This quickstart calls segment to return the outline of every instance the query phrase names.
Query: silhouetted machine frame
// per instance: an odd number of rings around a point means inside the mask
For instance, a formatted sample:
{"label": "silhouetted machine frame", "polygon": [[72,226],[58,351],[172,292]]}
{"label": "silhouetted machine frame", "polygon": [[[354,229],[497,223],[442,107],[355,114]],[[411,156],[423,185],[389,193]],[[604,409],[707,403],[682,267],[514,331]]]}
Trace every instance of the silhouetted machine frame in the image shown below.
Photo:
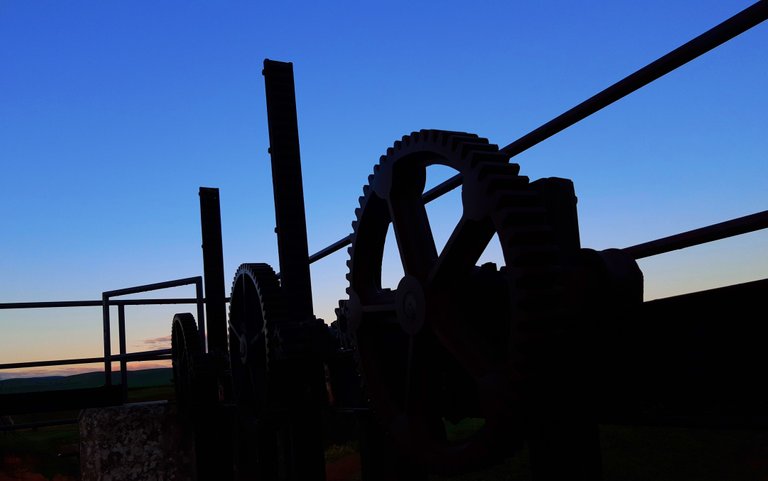
{"label": "silhouetted machine frame", "polygon": [[[768,16],[768,3],[761,1],[502,149],[471,133],[424,130],[406,135],[383,154],[362,194],[351,234],[313,256],[308,255],[292,64],[266,60],[264,67],[280,268],[279,276],[266,264],[241,264],[234,277],[227,322],[218,189],[200,188],[208,349],[201,346],[193,316],[179,313],[173,320],[173,356],[178,398],[195,431],[200,479],[324,480],[323,443],[334,422],[353,417],[361,444],[364,480],[424,479],[429,472],[457,472],[475,469],[514,454],[525,442],[529,446],[534,480],[600,479],[599,423],[691,426],[766,427],[768,391],[760,380],[766,363],[762,356],[768,325],[760,320],[762,298],[768,290],[768,279],[643,303],[643,280],[636,259],[768,227],[768,211],[624,249],[591,250],[580,247],[574,188],[568,179],[551,178],[529,181],[509,159],[761,22]],[[309,264],[350,244],[348,299],[340,300],[336,321],[329,327],[313,315]],[[463,214],[442,252],[436,251],[424,204],[461,185]],[[395,290],[381,287],[384,238],[392,227],[405,274]],[[458,175],[424,193],[426,167],[435,163],[453,167]],[[506,265],[475,264],[492,237],[498,237]],[[470,434],[453,440],[445,426],[470,420],[476,423]]]}

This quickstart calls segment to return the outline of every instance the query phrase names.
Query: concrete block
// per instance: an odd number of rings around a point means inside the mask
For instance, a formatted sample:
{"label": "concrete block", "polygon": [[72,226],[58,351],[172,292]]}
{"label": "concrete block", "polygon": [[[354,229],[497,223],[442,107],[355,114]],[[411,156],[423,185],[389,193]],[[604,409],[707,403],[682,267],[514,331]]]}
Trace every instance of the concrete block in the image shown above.
{"label": "concrete block", "polygon": [[82,410],[79,420],[80,438],[81,481],[195,481],[195,460],[193,435],[185,426],[174,405],[162,402],[138,403],[112,407]]}

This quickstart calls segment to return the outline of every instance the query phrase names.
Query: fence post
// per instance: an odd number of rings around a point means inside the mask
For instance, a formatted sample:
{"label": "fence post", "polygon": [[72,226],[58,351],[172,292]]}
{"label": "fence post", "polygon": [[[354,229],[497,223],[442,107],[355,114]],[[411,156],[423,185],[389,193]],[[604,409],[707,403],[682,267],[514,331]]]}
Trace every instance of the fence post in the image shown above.
{"label": "fence post", "polygon": [[103,334],[104,352],[105,386],[112,386],[111,365],[111,349],[110,326],[109,297],[108,293],[103,293],[102,296],[103,320]]}
{"label": "fence post", "polygon": [[125,304],[118,304],[118,318],[119,340],[119,346],[121,358],[120,361],[121,383],[122,401],[127,403],[127,393],[128,389],[127,382],[127,372],[126,347],[125,316]]}

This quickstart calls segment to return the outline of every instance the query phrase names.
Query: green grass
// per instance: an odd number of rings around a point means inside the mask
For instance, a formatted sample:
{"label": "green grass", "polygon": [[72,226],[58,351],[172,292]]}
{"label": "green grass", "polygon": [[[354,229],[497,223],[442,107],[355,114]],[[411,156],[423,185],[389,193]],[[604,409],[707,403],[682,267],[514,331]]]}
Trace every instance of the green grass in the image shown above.
{"label": "green grass", "polygon": [[[768,480],[768,431],[752,430],[731,430],[613,426],[607,425],[600,428],[600,437],[603,460],[604,481],[745,481]],[[0,432],[0,454],[16,454],[49,480],[56,473],[76,479],[79,471],[79,459],[74,456],[57,456],[58,453],[70,451],[79,443],[77,425],[65,425],[8,433]],[[429,481],[526,481],[532,479],[526,449],[499,464],[475,473],[453,476],[431,476]],[[131,389],[128,395],[132,402],[168,399],[173,395],[172,385]],[[326,452],[326,462],[333,462],[358,451],[355,443],[330,446]],[[453,436],[460,440],[481,426],[469,420],[451,427]],[[41,415],[28,415],[23,422],[39,421]],[[57,418],[74,413],[52,413]],[[0,475],[8,468],[0,463]],[[21,416],[14,416],[15,422],[22,422]]]}
{"label": "green grass", "polygon": [[[78,451],[79,435],[77,423],[8,432],[0,432],[0,473],[10,476],[17,467],[16,462],[20,460],[25,469],[38,473],[51,480],[56,474],[75,479],[79,476],[79,462]],[[174,398],[174,390],[172,385],[133,388],[128,390],[128,402],[141,402],[161,400],[170,400]],[[77,419],[79,411],[62,411],[56,412],[16,415],[12,417],[16,424],[23,424],[64,419]]]}
{"label": "green grass", "polygon": [[174,400],[175,396],[174,387],[171,385],[165,385],[163,386],[155,386],[129,389],[128,394],[128,402],[141,402],[163,400]]}
{"label": "green grass", "polygon": [[327,447],[324,454],[326,463],[330,463],[336,461],[349,455],[359,453],[359,449],[357,443],[351,442],[350,443],[340,444],[333,444]]}
{"label": "green grass", "polygon": [[55,474],[76,478],[79,474],[79,459],[76,455],[79,437],[77,425],[64,425],[12,432],[0,432],[0,453],[5,453],[0,460],[0,473],[11,473],[16,467],[10,463],[15,458],[20,459],[25,469],[41,474],[47,478],[53,478]]}
{"label": "green grass", "polygon": [[[72,389],[93,388],[103,386],[105,381],[104,372],[88,372],[80,374],[65,376],[14,378],[0,381],[0,394],[6,393],[37,392]],[[128,385],[130,389],[172,384],[172,368],[157,368],[142,370],[128,371]],[[112,371],[113,384],[121,383],[120,372]]]}

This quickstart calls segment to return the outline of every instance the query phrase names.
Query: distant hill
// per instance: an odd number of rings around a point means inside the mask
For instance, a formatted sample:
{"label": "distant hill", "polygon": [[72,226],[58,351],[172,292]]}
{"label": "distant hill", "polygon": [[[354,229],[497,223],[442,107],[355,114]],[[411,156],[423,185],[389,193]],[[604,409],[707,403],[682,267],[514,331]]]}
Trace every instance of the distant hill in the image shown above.
{"label": "distant hill", "polygon": [[[14,378],[0,381],[0,393],[34,392],[97,387],[104,385],[104,372],[90,372],[68,376],[55,376],[20,378]],[[172,383],[172,368],[158,368],[154,369],[128,371],[128,388],[138,388],[168,385]],[[120,371],[112,373],[113,384],[120,383]]]}

